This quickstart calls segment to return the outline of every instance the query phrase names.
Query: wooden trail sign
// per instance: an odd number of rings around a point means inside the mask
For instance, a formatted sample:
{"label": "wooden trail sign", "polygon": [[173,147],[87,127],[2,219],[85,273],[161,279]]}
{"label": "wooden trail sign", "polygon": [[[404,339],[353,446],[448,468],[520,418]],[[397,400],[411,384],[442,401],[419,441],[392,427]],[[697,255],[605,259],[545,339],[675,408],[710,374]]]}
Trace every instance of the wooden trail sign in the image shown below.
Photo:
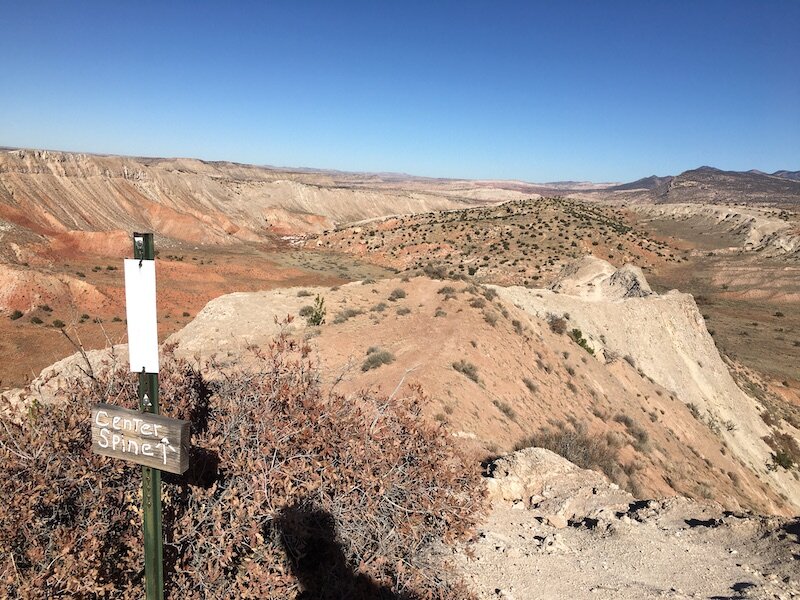
{"label": "wooden trail sign", "polygon": [[106,404],[97,404],[92,407],[92,451],[98,454],[125,460],[171,473],[182,474],[188,469],[189,463],[190,431],[190,422],[126,409]]}

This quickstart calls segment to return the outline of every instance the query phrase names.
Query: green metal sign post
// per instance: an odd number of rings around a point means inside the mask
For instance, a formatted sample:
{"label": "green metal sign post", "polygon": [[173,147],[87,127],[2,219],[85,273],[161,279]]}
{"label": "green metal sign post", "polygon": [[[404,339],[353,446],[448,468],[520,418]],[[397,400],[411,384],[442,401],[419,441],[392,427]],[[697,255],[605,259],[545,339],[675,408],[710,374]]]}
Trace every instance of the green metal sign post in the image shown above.
{"label": "green metal sign post", "polygon": [[[146,600],[163,600],[164,594],[162,517],[161,494],[161,471],[152,467],[142,466],[143,521],[145,558]],[[138,394],[141,411],[159,415],[159,393],[158,374],[141,372],[139,376]],[[134,233],[134,258],[140,260],[155,260],[153,233]]]}

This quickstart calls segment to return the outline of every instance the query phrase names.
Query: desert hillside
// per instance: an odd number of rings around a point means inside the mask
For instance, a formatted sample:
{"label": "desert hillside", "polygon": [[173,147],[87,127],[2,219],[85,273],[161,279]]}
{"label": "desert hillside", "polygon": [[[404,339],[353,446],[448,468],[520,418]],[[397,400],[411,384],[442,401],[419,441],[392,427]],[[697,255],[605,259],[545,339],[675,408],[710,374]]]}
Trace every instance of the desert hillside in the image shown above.
{"label": "desert hillside", "polygon": [[448,186],[444,195],[428,189],[400,189],[384,184],[381,179],[358,178],[315,172],[292,171],[229,163],[212,163],[189,159],[153,159],[39,151],[15,150],[0,153],[0,218],[41,235],[79,232],[149,230],[174,239],[197,244],[230,244],[239,241],[255,241],[270,233],[319,231],[334,224],[394,214],[447,209],[484,201],[486,188],[467,189],[461,194],[457,186]]}
{"label": "desert hillside", "polygon": [[688,170],[674,176],[651,176],[629,183],[608,187],[604,191],[625,196],[632,200],[646,200],[662,203],[705,203],[716,204],[737,203],[756,204],[791,208],[796,206],[800,200],[800,183],[796,172],[783,170],[770,174],[755,170],[745,171],[727,171],[707,166],[703,166],[696,169]]}
{"label": "desert hillside", "polygon": [[[148,159],[10,150],[0,159],[0,351],[16,358],[0,368],[0,449],[13,468],[2,474],[26,485],[26,494],[3,497],[15,520],[62,511],[79,496],[77,523],[96,520],[89,473],[112,475],[115,503],[103,519],[133,537],[130,478],[117,478],[118,464],[93,457],[85,445],[88,402],[111,398],[129,405],[134,396],[126,367],[126,328],[121,259],[130,254],[130,230],[156,231],[159,330],[165,359],[164,406],[167,413],[193,419],[198,471],[172,482],[184,491],[165,500],[180,520],[169,525],[187,541],[170,559],[183,566],[170,584],[187,593],[201,572],[219,598],[231,590],[313,591],[327,575],[302,568],[302,530],[311,518],[339,582],[372,597],[402,583],[460,598],[528,598],[544,572],[568,569],[582,574],[542,589],[545,598],[708,597],[743,590],[787,598],[797,589],[790,562],[800,500],[800,381],[795,364],[800,332],[797,215],[789,208],[694,201],[657,203],[633,189],[566,182],[541,186],[522,182],[444,180],[398,175],[280,169],[179,159]],[[83,542],[54,557],[73,532],[37,516],[24,539],[9,529],[3,534],[28,576],[11,584],[20,594],[82,574],[68,585],[88,591],[112,586],[135,596],[135,556],[94,567],[98,553]],[[196,570],[193,553],[219,551],[228,565],[247,555],[250,569]],[[63,462],[40,464],[42,453],[18,452],[15,444],[74,448]],[[40,570],[29,556],[49,556],[58,571]],[[45,474],[61,482],[55,496],[39,480]],[[376,493],[356,494],[366,472]],[[13,564],[5,562],[0,575],[13,580]],[[358,576],[344,567],[345,558],[360,565]],[[270,528],[293,531],[291,544]],[[275,523],[255,533],[253,521]],[[94,541],[119,535],[112,527]],[[220,519],[240,525],[220,529]]]}
{"label": "desert hillside", "polygon": [[[419,383],[427,397],[422,409],[470,446],[478,459],[536,442],[549,431],[575,431],[605,447],[607,475],[640,497],[665,497],[678,494],[699,498],[717,498],[733,510],[749,509],[761,512],[791,512],[799,494],[789,472],[769,470],[770,449],[759,437],[771,430],[760,420],[758,404],[737,389],[711,342],[694,340],[695,358],[710,375],[681,375],[680,381],[663,377],[668,369],[683,374],[687,357],[679,343],[674,346],[658,321],[641,330],[642,336],[622,330],[600,341],[600,335],[583,314],[599,319],[613,308],[613,297],[604,309],[578,308],[578,297],[556,309],[537,313],[513,289],[486,288],[465,283],[419,278],[367,280],[333,288],[292,288],[267,292],[230,294],[211,301],[191,322],[168,339],[177,354],[215,371],[257,364],[254,348],[266,347],[278,332],[287,331],[312,345],[326,384],[346,393],[379,388],[386,394]],[[25,395],[50,400],[80,364],[79,355],[46,370]],[[629,309],[658,315],[686,326],[687,297],[655,296],[651,298],[631,298],[650,305]],[[325,301],[325,324],[313,327],[305,322],[317,296]],[[654,336],[664,340],[656,360],[642,353]],[[527,298],[544,299],[553,293],[547,290],[524,290]],[[740,396],[734,398],[713,387],[720,384],[714,377]],[[701,327],[700,340],[708,339],[703,327],[690,313],[691,328]],[[631,301],[624,301],[617,310],[625,310]],[[638,317],[625,317],[632,325]]]}

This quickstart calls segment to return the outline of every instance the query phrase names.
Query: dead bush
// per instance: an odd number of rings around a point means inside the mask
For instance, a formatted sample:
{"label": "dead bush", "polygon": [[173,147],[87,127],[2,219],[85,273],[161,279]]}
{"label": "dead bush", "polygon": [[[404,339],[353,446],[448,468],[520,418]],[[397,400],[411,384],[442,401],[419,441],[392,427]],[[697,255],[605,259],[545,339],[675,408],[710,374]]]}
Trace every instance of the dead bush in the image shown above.
{"label": "dead bush", "polygon": [[513,421],[516,421],[517,417],[516,412],[510,404],[504,401],[495,399],[492,402],[495,407],[507,417]]}
{"label": "dead bush", "polygon": [[567,323],[565,318],[552,314],[548,314],[547,319],[548,323],[552,332],[560,335],[566,333]]}
{"label": "dead bush", "polygon": [[[462,588],[443,579],[441,569],[430,566],[428,549],[436,542],[451,542],[471,529],[484,504],[476,474],[466,467],[443,429],[421,419],[420,405],[425,401],[419,388],[406,398],[389,398],[368,393],[348,398],[334,393],[324,394],[308,347],[281,335],[264,351],[255,350],[259,369],[224,373],[210,383],[188,364],[164,353],[161,375],[162,413],[192,421],[193,445],[190,470],[183,476],[164,474],[165,578],[168,598],[294,598],[324,581],[326,591],[315,598],[375,598],[389,590],[400,598],[468,598]],[[44,406],[31,405],[20,422],[0,417],[0,592],[7,598],[141,598],[143,584],[140,503],[141,469],[131,463],[93,455],[90,451],[90,406],[98,400],[132,408],[135,404],[135,380],[122,365],[93,380],[74,381],[63,390],[64,400]]]}

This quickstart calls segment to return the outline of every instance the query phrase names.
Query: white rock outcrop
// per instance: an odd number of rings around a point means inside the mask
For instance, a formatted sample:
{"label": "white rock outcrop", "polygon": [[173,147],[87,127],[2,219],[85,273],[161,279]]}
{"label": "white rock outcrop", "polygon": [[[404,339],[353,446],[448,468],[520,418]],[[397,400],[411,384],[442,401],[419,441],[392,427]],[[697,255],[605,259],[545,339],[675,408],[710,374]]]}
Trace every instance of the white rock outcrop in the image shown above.
{"label": "white rock outcrop", "polygon": [[787,472],[767,470],[772,451],[762,438],[772,433],[760,417],[763,407],[737,386],[719,353],[692,296],[674,290],[662,295],[653,293],[640,269],[629,265],[616,269],[606,261],[588,255],[566,268],[550,289],[530,289],[522,287],[493,287],[503,299],[540,318],[565,317],[568,330],[578,329],[598,356],[623,357],[643,374],[673,393],[685,403],[694,405],[705,420],[719,423],[719,434],[733,453],[749,468],[800,507],[800,483]]}
{"label": "white rock outcrop", "polygon": [[579,522],[587,517],[594,518],[603,513],[626,509],[635,498],[610,482],[599,472],[583,469],[547,449],[531,447],[495,460],[489,467],[489,477],[486,482],[490,498],[495,502],[507,503],[532,511],[546,523],[557,528],[564,528],[571,522]]}

